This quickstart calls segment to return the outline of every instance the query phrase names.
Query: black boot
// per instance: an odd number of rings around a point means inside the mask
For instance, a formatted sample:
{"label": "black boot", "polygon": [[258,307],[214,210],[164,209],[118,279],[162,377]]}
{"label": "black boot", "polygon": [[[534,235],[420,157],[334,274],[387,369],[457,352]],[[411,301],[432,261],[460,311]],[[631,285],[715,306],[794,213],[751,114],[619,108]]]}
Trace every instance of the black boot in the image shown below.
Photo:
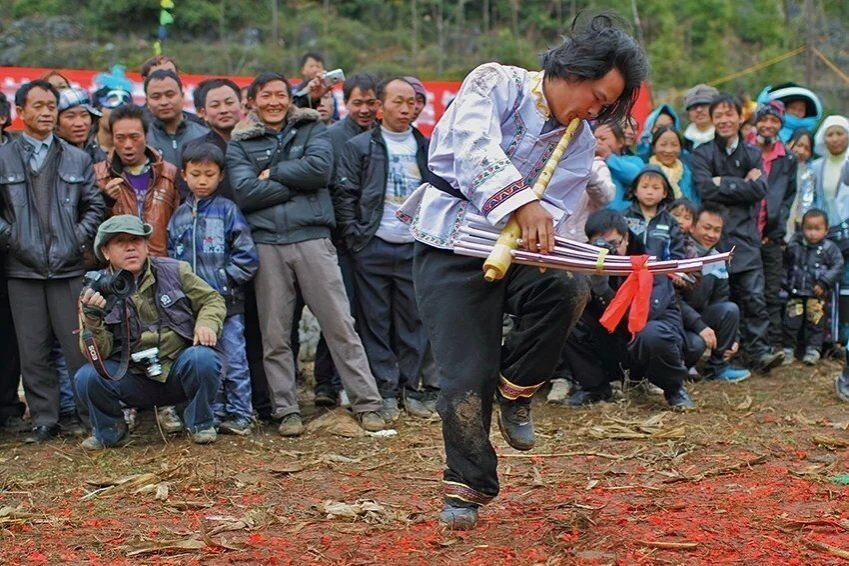
{"label": "black boot", "polygon": [[531,412],[531,398],[519,398],[514,401],[505,398],[498,392],[497,397],[500,408],[498,424],[503,437],[510,446],[518,450],[525,451],[531,450],[535,443],[535,437]]}

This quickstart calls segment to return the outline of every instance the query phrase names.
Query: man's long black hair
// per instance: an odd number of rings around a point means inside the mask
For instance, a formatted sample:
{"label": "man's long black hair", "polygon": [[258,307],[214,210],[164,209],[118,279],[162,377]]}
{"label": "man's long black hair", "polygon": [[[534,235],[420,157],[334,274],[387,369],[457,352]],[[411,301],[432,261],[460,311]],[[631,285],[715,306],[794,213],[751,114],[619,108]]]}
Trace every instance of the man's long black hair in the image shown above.
{"label": "man's long black hair", "polygon": [[569,81],[596,80],[600,79],[613,69],[617,69],[624,79],[624,88],[622,94],[616,101],[602,109],[599,115],[594,118],[600,121],[621,123],[631,112],[637,98],[640,86],[647,78],[649,67],[645,54],[634,38],[620,27],[621,21],[613,14],[603,13],[589,18],[589,22],[579,24],[580,13],[573,21],[570,32],[561,45],[548,51],[543,57],[542,66],[548,78],[556,77]]}

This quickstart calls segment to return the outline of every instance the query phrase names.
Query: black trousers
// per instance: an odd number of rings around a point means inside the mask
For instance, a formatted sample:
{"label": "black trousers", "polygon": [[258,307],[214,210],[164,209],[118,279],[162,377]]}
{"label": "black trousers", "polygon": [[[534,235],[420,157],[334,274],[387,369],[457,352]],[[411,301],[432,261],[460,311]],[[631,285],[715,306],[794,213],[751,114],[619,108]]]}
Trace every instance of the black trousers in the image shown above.
{"label": "black trousers", "polygon": [[420,319],[413,284],[413,256],[414,244],[393,244],[374,236],[364,248],[354,254],[354,275],[356,286],[356,314],[360,333],[373,375],[383,398],[395,398],[405,391],[414,391],[418,389],[419,376],[427,343],[427,338]]}
{"label": "black trousers", "polygon": [[731,298],[740,308],[740,318],[741,348],[749,361],[756,363],[759,357],[770,352],[771,349],[768,342],[769,322],[764,295],[764,273],[762,269],[752,269],[737,273],[731,273],[729,278]]}
{"label": "black trousers", "polygon": [[761,249],[764,277],[764,298],[769,325],[767,336],[767,342],[771,348],[782,348],[782,314],[784,303],[780,296],[781,288],[781,280],[784,272],[782,244],[770,242],[762,245]]}
{"label": "black trousers", "polygon": [[271,420],[272,409],[267,381],[263,363],[263,348],[262,335],[259,323],[254,282],[250,281],[245,287],[245,331],[246,353],[250,372],[252,404],[254,409],[260,418],[264,420]]}
{"label": "black trousers", "polygon": [[18,392],[21,374],[18,347],[6,283],[0,272],[0,361],[0,413],[0,424],[10,417],[20,417],[24,416],[25,404],[20,400]]}
{"label": "black trousers", "polygon": [[[717,348],[712,351],[709,359],[705,366],[705,373],[710,376],[715,376],[728,365],[723,359],[723,353],[731,348],[737,339],[739,324],[739,307],[730,301],[717,303],[706,307],[701,314],[703,321],[715,332],[717,340]],[[706,348],[705,340],[696,332],[686,331],[685,363],[688,367],[692,367],[698,362]]]}
{"label": "black trousers", "polygon": [[[419,312],[425,325],[441,380],[437,409],[442,419],[447,465],[444,475],[444,496],[460,506],[485,504],[498,494],[497,456],[489,440],[493,401],[496,389],[509,387],[527,398],[552,375],[569,332],[579,317],[589,297],[589,285],[586,277],[553,270],[541,273],[535,268],[513,265],[503,280],[488,284],[483,277],[482,260],[455,255],[451,252],[415,243],[413,272]],[[517,317],[517,325],[502,345],[502,317],[505,312]]]}
{"label": "black trousers", "polygon": [[784,347],[796,349],[800,345],[803,351],[810,349],[821,350],[824,340],[825,314],[826,300],[814,297],[791,297],[786,306],[784,325]]}
{"label": "black trousers", "polygon": [[[27,279],[8,279],[9,296],[19,350],[25,395],[34,426],[51,426],[58,423],[60,411],[60,398],[59,377],[51,355],[55,339],[59,341],[70,374],[74,375],[85,362],[79,347],[79,340],[75,332],[78,328],[77,303],[82,285],[81,276],[62,279],[41,280]],[[77,400],[77,405],[82,418],[87,422],[87,409]]]}
{"label": "black trousers", "polygon": [[683,362],[683,338],[679,329],[669,320],[650,320],[631,342],[621,332],[609,333],[591,313],[584,313],[578,328],[567,341],[563,352],[574,378],[584,390],[593,391],[608,389],[610,382],[624,378],[623,370],[628,369],[632,380],[646,379],[667,392],[677,391],[687,376],[687,370]]}

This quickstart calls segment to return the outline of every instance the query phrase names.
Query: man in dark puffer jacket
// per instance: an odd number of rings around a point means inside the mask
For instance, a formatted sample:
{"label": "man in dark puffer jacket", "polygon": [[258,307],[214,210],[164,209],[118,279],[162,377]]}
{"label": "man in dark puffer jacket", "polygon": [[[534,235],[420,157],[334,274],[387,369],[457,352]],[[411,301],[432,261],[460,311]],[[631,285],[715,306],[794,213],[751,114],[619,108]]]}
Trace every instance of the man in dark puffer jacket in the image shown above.
{"label": "man in dark puffer jacket", "polygon": [[290,339],[296,297],[295,284],[299,286],[306,303],[319,321],[332,356],[360,424],[368,430],[381,430],[384,422],[377,412],[382,403],[361,342],[355,330],[334,247],[330,239],[335,217],[328,186],[333,166],[333,156],[327,132],[316,111],[296,108],[291,103],[291,87],[282,75],[266,72],[255,78],[248,91],[248,99],[255,110],[234,129],[226,156],[231,185],[235,199],[250,225],[260,261],[256,282],[257,303],[264,344],[264,365],[273,403],[273,417],[282,419],[278,431],[285,436],[298,436],[304,431],[297,399],[293,356]]}

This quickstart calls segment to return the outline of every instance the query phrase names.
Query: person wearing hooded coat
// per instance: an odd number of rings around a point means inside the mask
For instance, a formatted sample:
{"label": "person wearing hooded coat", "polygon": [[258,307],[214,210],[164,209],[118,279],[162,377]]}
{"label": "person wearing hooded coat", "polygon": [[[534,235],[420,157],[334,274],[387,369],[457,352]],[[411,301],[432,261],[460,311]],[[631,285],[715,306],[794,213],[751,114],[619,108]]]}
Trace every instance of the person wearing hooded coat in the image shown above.
{"label": "person wearing hooded coat", "polygon": [[849,121],[845,116],[833,115],[825,118],[814,136],[814,152],[820,156],[811,163],[810,167],[816,179],[814,204],[814,208],[819,208],[826,211],[832,226],[838,225],[849,219],[849,180],[841,177],[842,168],[849,158]]}
{"label": "person wearing hooded coat", "polygon": [[636,155],[640,157],[643,161],[648,162],[652,152],[652,141],[653,135],[660,127],[671,127],[676,131],[680,132],[680,120],[677,114],[671,106],[667,104],[662,104],[653,110],[647,117],[642,132],[640,133],[636,147]]}
{"label": "person wearing hooded coat", "polygon": [[767,86],[759,94],[756,101],[760,105],[775,100],[781,101],[787,107],[798,101],[805,102],[804,116],[799,116],[793,112],[792,108],[788,108],[782,127],[779,133],[779,137],[783,143],[787,143],[796,129],[803,128],[813,132],[822,115],[822,105],[816,94],[810,90],[794,83],[790,82],[772,86]]}

